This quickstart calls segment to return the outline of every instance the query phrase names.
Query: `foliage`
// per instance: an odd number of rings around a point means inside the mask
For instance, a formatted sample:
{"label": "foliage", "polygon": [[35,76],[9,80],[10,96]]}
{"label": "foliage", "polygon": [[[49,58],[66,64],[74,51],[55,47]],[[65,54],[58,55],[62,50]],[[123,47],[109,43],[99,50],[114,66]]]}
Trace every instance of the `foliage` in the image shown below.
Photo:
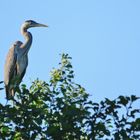
{"label": "foliage", "polygon": [[0,139],[5,140],[9,139],[18,140],[24,139],[29,140],[39,139],[44,140],[48,139],[49,140],[91,140],[89,139],[96,140],[104,139],[109,140],[117,140],[121,139],[128,140],[136,140],[140,139],[140,109],[133,108],[133,103],[139,101],[139,97],[132,95],[130,97],[126,96],[120,96],[114,100],[105,99],[98,104],[88,99],[89,95],[81,85],[74,83],[74,74],[70,60],[71,58],[66,54],[62,54],[61,62],[59,68],[51,70],[51,77],[49,82],[42,81],[38,80],[38,79],[34,81],[29,89],[23,84],[20,89],[17,89],[16,97],[10,101],[14,103],[10,103],[5,105],[0,104]]}

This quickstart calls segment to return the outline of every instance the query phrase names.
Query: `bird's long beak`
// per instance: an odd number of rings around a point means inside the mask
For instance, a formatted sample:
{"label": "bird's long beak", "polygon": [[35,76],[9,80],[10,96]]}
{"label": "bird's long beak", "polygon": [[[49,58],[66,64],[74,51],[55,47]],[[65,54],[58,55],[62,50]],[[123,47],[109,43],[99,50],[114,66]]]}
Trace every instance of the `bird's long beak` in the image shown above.
{"label": "bird's long beak", "polygon": [[37,23],[33,26],[36,27],[48,27],[48,25]]}

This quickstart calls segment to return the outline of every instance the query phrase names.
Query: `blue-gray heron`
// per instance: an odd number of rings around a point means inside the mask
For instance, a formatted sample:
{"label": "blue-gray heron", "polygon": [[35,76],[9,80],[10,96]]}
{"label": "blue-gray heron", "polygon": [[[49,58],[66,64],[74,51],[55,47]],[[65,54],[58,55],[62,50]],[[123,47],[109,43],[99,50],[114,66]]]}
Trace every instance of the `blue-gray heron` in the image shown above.
{"label": "blue-gray heron", "polygon": [[28,63],[28,52],[31,46],[32,42],[32,34],[26,30],[32,27],[48,27],[47,25],[41,24],[36,22],[32,20],[26,20],[21,27],[21,32],[25,39],[26,40],[25,43],[20,42],[22,41],[17,41],[13,44],[8,53],[6,59],[4,70],[4,81],[6,93],[6,98],[9,99],[14,96],[15,92],[15,88],[18,87],[22,80],[26,71],[26,70]]}

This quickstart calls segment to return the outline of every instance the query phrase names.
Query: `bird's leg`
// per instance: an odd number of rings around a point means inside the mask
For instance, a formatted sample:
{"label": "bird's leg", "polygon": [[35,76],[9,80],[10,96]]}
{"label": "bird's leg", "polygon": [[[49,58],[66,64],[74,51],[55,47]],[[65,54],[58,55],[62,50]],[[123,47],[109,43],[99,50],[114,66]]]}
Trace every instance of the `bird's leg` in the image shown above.
{"label": "bird's leg", "polygon": [[14,97],[14,89],[11,89],[11,96]]}
{"label": "bird's leg", "polygon": [[5,106],[8,104],[8,100],[7,99]]}

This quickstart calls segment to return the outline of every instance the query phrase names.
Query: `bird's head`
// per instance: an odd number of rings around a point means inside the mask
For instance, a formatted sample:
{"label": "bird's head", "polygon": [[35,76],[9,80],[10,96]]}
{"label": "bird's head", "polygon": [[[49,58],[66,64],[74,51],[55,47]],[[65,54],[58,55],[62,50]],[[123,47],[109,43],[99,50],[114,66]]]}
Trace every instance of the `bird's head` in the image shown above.
{"label": "bird's head", "polygon": [[48,25],[43,25],[45,24],[38,23],[32,20],[28,20],[23,23],[23,27],[27,29],[29,28],[36,27],[48,27]]}

